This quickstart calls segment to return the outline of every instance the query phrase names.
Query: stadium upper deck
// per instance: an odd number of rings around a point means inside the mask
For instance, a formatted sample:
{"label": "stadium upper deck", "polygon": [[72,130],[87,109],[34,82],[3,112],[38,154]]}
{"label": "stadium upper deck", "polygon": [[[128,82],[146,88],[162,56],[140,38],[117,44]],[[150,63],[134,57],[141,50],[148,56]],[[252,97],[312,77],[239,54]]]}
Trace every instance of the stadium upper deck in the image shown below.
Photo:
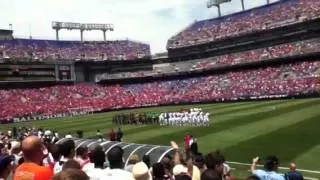
{"label": "stadium upper deck", "polygon": [[281,0],[280,2],[246,11],[214,19],[204,20],[196,22],[181,32],[169,39],[167,45],[167,49],[174,49],[188,46],[192,46],[212,42],[226,38],[234,37],[252,33],[271,29],[301,22],[319,17],[320,13],[320,1],[316,0]]}
{"label": "stadium upper deck", "polygon": [[97,41],[99,42],[89,41],[84,42],[76,41],[66,41],[44,40],[15,39],[13,40],[4,40],[0,41],[0,59],[3,58],[7,59],[12,58],[23,58],[27,59],[29,58],[43,60],[49,59],[70,60],[133,60],[150,56],[150,45],[141,43],[128,40],[112,41]]}
{"label": "stadium upper deck", "polygon": [[272,46],[233,53],[226,54],[218,56],[214,56],[206,58],[201,58],[185,61],[166,63],[153,64],[152,69],[148,70],[144,70],[133,72],[127,72],[105,73],[97,76],[97,81],[111,79],[124,79],[128,78],[151,77],[177,75],[180,73],[189,73],[209,70],[213,70],[219,68],[223,68],[238,65],[258,64],[262,62],[270,62],[276,60],[280,60],[280,58],[282,62],[288,62],[287,59],[291,57],[294,58],[300,56],[308,56],[319,53],[320,41],[320,37],[311,39],[287,43]]}

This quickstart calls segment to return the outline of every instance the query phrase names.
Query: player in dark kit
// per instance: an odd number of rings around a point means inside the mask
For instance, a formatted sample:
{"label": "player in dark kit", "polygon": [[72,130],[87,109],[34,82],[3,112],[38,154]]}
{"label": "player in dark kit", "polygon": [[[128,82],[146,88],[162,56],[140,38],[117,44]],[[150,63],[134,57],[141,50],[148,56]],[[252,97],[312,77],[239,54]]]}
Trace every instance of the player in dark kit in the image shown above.
{"label": "player in dark kit", "polygon": [[113,129],[110,130],[112,131],[108,134],[110,142],[111,141],[116,141],[116,134]]}
{"label": "player in dark kit", "polygon": [[123,131],[122,133],[121,128],[118,128],[118,131],[116,133],[116,141],[117,141],[121,142],[123,135]]}

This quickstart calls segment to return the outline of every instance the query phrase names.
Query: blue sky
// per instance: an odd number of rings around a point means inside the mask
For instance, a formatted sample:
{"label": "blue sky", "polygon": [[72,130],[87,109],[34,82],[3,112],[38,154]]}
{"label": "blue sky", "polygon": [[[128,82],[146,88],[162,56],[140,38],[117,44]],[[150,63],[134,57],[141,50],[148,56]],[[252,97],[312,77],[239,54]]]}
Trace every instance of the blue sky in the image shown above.
{"label": "blue sky", "polygon": [[[4,29],[8,29],[10,24],[12,24],[15,37],[27,37],[31,34],[35,38],[55,39],[55,33],[51,28],[51,22],[55,21],[89,23],[113,23],[116,31],[107,33],[107,38],[111,40],[128,38],[148,43],[151,45],[152,53],[165,52],[166,43],[169,38],[196,20],[212,18],[217,17],[217,12],[216,8],[206,9],[207,0],[0,0],[0,7],[1,12],[0,21],[0,28]],[[224,4],[221,6],[222,14],[229,14],[241,10],[241,0],[232,0],[232,2]],[[78,31],[72,31],[62,30],[59,38],[67,40],[79,40],[80,36]],[[84,32],[85,40],[103,40],[102,32],[98,31]],[[246,9],[266,4],[266,0],[245,0]],[[278,0],[269,0],[273,2]]]}

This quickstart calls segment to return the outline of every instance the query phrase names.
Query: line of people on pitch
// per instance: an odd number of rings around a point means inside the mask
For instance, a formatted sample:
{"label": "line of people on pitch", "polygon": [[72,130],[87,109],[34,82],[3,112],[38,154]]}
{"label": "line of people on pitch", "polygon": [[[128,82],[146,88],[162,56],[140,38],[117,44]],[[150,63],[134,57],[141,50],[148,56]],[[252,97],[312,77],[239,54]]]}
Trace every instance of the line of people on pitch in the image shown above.
{"label": "line of people on pitch", "polygon": [[210,113],[206,112],[208,113],[203,112],[201,108],[192,108],[188,111],[178,112],[169,112],[161,113],[159,116],[159,124],[162,126],[209,126],[210,124],[210,118],[209,120]]}

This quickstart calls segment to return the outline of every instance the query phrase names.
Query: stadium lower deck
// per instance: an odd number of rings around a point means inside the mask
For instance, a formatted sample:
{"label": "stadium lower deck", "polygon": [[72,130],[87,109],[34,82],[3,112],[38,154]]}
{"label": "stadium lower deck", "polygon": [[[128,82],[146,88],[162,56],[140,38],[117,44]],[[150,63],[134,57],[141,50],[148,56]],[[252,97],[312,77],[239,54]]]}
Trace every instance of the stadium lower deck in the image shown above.
{"label": "stadium lower deck", "polygon": [[[86,137],[90,137],[95,135],[97,128],[104,132],[109,132],[111,128],[116,128],[112,123],[112,117],[118,113],[141,112],[169,112],[178,111],[184,108],[199,107],[211,114],[210,119],[210,127],[163,127],[152,125],[131,125],[123,126],[124,138],[125,142],[169,145],[169,140],[174,140],[183,145],[183,136],[188,132],[197,138],[200,149],[204,153],[219,149],[225,154],[228,161],[232,161],[230,164],[233,169],[232,173],[239,179],[244,179],[249,175],[248,171],[252,158],[257,156],[264,157],[271,154],[277,155],[280,160],[280,166],[287,167],[289,163],[294,160],[307,178],[314,180],[320,178],[320,140],[317,135],[318,131],[320,115],[320,98],[311,99],[256,101],[231,103],[201,104],[144,108],[95,114],[83,116],[60,119],[41,121],[35,121],[17,124],[1,125],[0,130],[2,131],[14,126],[32,126],[56,129],[62,134],[70,132],[74,134],[78,130],[83,130]],[[282,169],[283,173],[288,170]]]}

